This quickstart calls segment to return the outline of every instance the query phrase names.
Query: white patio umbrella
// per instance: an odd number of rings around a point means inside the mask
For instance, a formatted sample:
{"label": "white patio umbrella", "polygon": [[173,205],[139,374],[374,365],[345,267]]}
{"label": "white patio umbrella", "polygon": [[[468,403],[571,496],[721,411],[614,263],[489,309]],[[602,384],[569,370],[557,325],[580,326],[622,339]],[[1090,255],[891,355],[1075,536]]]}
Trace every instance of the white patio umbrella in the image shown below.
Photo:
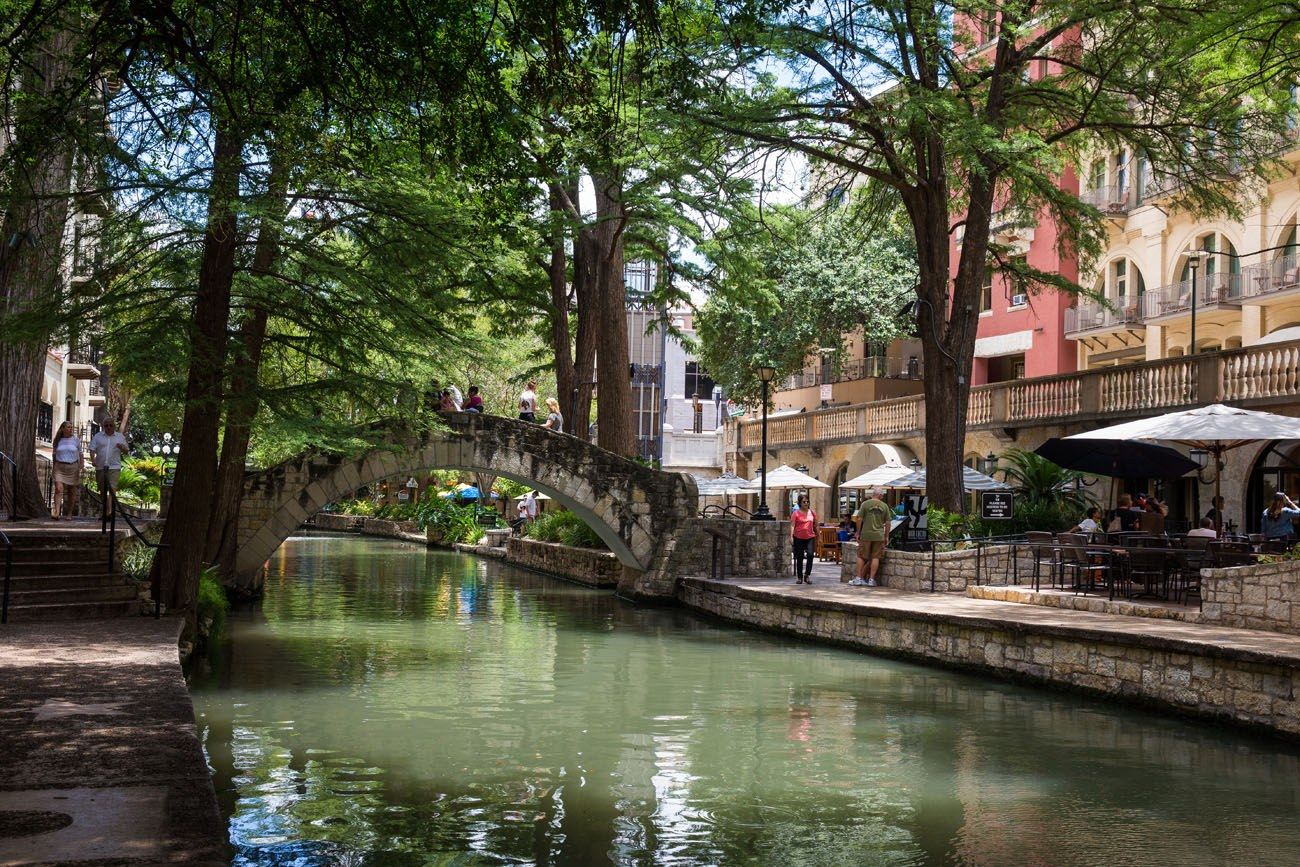
{"label": "white patio umbrella", "polygon": [[[1300,419],[1257,411],[1252,411],[1220,404],[1212,405],[1120,424],[1070,436],[1065,439],[1093,439],[1157,441],[1181,444],[1208,452],[1214,456],[1216,503],[1220,495],[1220,471],[1224,452],[1255,441],[1281,439],[1300,439]],[[1216,519],[1216,533],[1221,530]],[[1216,515],[1222,514],[1216,507]]]}
{"label": "white patio umbrella", "polygon": [[[787,465],[783,465],[767,473],[767,489],[796,489],[829,488],[830,485]],[[744,492],[753,493],[760,488],[762,480],[761,474],[749,482]]]}
{"label": "white patio umbrella", "polygon": [[[963,466],[963,486],[965,491],[1008,490],[1009,486],[971,468]],[[927,488],[926,469],[922,468],[894,479],[881,485],[888,488],[901,489],[923,489]]]}
{"label": "white patio umbrella", "polygon": [[861,489],[883,486],[897,478],[912,473],[910,469],[900,464],[887,462],[842,483],[840,488]]}

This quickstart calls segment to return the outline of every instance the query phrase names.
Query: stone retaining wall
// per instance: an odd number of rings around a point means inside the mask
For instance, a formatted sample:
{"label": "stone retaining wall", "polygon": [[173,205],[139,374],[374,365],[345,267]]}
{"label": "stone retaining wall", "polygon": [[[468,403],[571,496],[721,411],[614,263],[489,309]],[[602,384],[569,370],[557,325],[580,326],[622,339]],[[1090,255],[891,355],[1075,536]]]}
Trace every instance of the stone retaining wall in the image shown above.
{"label": "stone retaining wall", "polygon": [[712,561],[713,532],[732,540],[731,555],[726,565],[727,575],[789,577],[792,573],[792,549],[790,541],[790,525],[788,521],[755,521],[733,518],[699,517],[680,530],[674,544],[674,570],[676,575],[709,575]]}
{"label": "stone retaining wall", "polygon": [[361,532],[366,519],[362,516],[327,513],[322,512],[314,516],[312,523],[319,529],[341,532]]}
{"label": "stone retaining wall", "polygon": [[[982,583],[1002,582],[1004,572],[1010,564],[1011,545],[984,546],[978,552],[974,548],[952,551],[918,552],[889,549],[881,564],[877,579],[882,585],[911,592],[963,592],[967,587],[975,584],[977,564],[981,572]],[[842,548],[841,581],[846,582],[853,579],[858,547],[857,542],[844,542]],[[1025,565],[1032,569],[1031,562],[1021,556],[1022,576]]]}
{"label": "stone retaining wall", "polygon": [[366,535],[399,538],[407,538],[414,534],[424,538],[424,533],[415,521],[396,521],[368,517],[363,520],[361,532]]}
{"label": "stone retaining wall", "polygon": [[1213,624],[1296,634],[1300,634],[1300,561],[1202,570],[1202,622]]}
{"label": "stone retaining wall", "polygon": [[1131,635],[1122,644],[1111,634],[1078,627],[1001,623],[992,619],[870,609],[869,604],[852,607],[811,597],[796,605],[774,593],[695,578],[683,580],[679,598],[687,607],[737,623],[861,649],[884,655],[938,662],[947,666],[975,670],[1001,678],[1052,685],[1157,706],[1182,713],[1233,722],[1300,739],[1299,673],[1294,665],[1262,651],[1254,653],[1205,644],[1190,652],[1191,643],[1145,635]]}
{"label": "stone retaining wall", "polygon": [[512,564],[553,575],[594,587],[615,587],[622,576],[622,565],[612,552],[569,546],[519,537],[512,537],[506,541],[506,561]]}

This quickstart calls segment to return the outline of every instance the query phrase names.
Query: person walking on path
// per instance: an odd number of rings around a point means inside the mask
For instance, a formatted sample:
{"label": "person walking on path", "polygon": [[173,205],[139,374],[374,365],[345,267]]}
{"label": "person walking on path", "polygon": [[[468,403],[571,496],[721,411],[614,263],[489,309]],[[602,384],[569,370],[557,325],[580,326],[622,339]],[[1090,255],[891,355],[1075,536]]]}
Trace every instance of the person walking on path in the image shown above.
{"label": "person walking on path", "polygon": [[808,495],[799,495],[797,507],[791,516],[792,545],[796,583],[811,583],[811,574],[814,558],[814,544],[817,534],[817,515],[810,507]]}
{"label": "person walking on path", "polygon": [[530,422],[536,422],[537,398],[536,391],[537,383],[533,380],[529,380],[519,399],[519,419]]}
{"label": "person walking on path", "polygon": [[560,406],[558,401],[555,397],[546,398],[546,405],[549,411],[543,427],[558,432],[563,432],[563,417],[560,411]]}
{"label": "person walking on path", "polygon": [[65,421],[60,426],[54,438],[52,446],[54,494],[52,517],[56,520],[75,516],[78,510],[80,495],[81,476],[83,467],[83,454],[81,444],[70,421]]}
{"label": "person walking on path", "polygon": [[1271,504],[1263,513],[1261,531],[1266,539],[1280,539],[1289,540],[1294,538],[1294,528],[1293,519],[1300,516],[1300,510],[1285,492],[1277,491],[1274,495]]}
{"label": "person walking on path", "polygon": [[859,509],[856,516],[858,532],[858,557],[856,565],[856,575],[853,584],[869,586],[876,586],[880,566],[885,556],[888,537],[893,515],[892,511],[882,498],[883,490],[873,488],[870,498],[865,501]]}
{"label": "person walking on path", "polygon": [[115,419],[108,418],[103,421],[102,430],[91,439],[90,449],[95,469],[96,480],[101,496],[101,515],[106,518],[113,512],[108,493],[111,489],[116,494],[121,467],[121,458],[129,451],[125,437],[116,431]]}
{"label": "person walking on path", "polygon": [[703,407],[698,393],[692,393],[693,424],[693,432],[699,434],[703,432]]}

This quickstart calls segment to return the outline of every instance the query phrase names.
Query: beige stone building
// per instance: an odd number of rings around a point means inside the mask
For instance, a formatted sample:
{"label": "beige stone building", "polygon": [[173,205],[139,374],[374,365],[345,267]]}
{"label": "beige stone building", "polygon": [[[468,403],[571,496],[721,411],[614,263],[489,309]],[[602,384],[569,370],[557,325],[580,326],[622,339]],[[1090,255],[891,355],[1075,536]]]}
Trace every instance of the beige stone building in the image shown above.
{"label": "beige stone building", "polygon": [[[1298,149],[1284,155],[1286,169],[1267,179],[1243,176],[1239,181],[1244,217],[1239,221],[1202,217],[1174,208],[1170,193],[1142,158],[1121,151],[1097,156],[1083,171],[1080,196],[1106,212],[1109,243],[1103,256],[1080,279],[1107,299],[1104,305],[1084,298],[1061,310],[1066,337],[1075,343],[1079,371],[975,386],[971,390],[963,461],[977,467],[1011,447],[1033,450],[1048,438],[1220,401],[1300,417],[1300,190]],[[841,490],[838,483],[893,458],[925,462],[925,419],[948,408],[925,406],[922,397],[866,393],[844,405],[824,407],[807,399],[803,383],[785,383],[773,405],[807,410],[774,415],[769,422],[769,465],[800,465],[832,488],[813,493],[814,508],[830,519],[853,505],[855,492]],[[1253,530],[1267,498],[1279,488],[1300,500],[1300,442],[1262,442],[1229,451],[1222,477],[1227,517],[1239,529]],[[1211,472],[1199,479],[1119,479],[1120,490],[1153,493],[1170,502],[1173,525],[1194,523],[1210,507]],[[759,464],[760,425],[754,417],[730,424],[725,447],[725,468],[752,477]],[[1193,269],[1195,278],[1195,349],[1193,353]],[[1098,498],[1104,505],[1106,485],[1100,485]]]}

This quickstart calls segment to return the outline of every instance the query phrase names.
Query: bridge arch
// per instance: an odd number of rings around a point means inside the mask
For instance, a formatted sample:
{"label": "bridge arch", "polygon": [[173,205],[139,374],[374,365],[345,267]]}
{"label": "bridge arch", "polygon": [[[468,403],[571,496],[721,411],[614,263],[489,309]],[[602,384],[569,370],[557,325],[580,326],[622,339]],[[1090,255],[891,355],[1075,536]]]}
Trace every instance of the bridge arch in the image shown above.
{"label": "bridge arch", "polygon": [[430,469],[449,469],[496,474],[535,487],[584,518],[628,570],[638,573],[654,571],[664,558],[678,529],[694,519],[699,501],[694,481],[684,474],[662,472],[606,451],[577,438],[519,420],[469,413],[443,415],[446,430],[417,434],[394,429],[387,442],[355,457],[312,451],[246,477],[235,569],[240,584],[251,583],[273,551],[310,516],[361,487],[385,478],[422,473]]}

